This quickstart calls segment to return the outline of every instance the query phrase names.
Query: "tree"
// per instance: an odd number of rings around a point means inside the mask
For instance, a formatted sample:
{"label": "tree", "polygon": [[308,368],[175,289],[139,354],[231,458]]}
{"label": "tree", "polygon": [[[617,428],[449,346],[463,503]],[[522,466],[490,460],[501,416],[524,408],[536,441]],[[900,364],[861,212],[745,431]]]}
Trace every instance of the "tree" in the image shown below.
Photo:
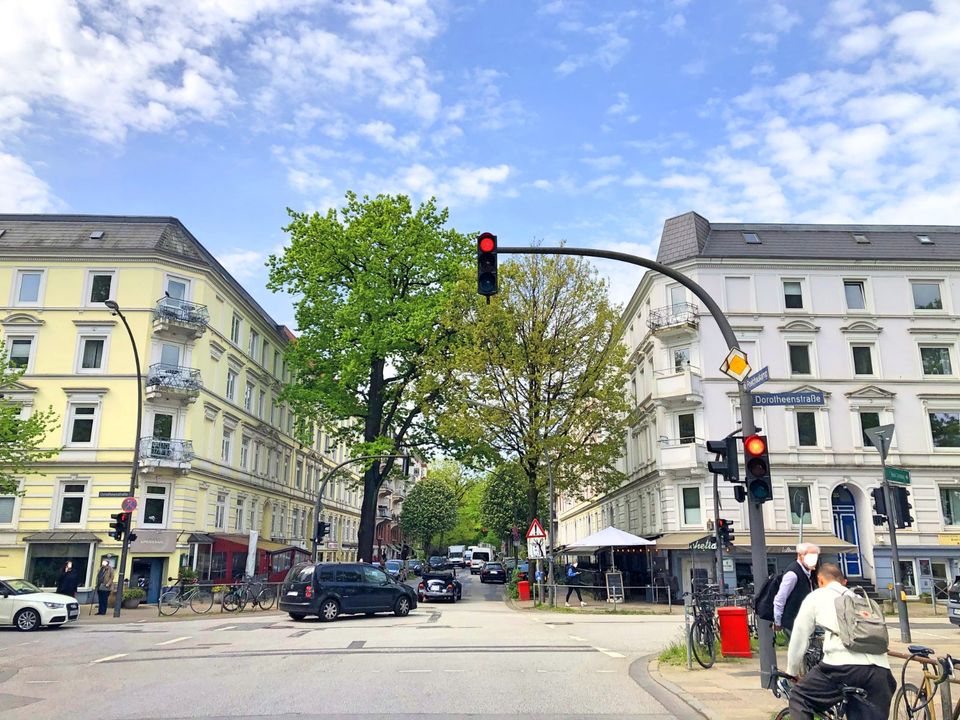
{"label": "tree", "polygon": [[624,478],[614,465],[621,456],[629,407],[625,395],[627,369],[618,310],[609,304],[606,285],[592,266],[582,258],[525,255],[521,260],[504,263],[500,268],[500,293],[490,305],[480,303],[471,291],[472,279],[465,276],[459,306],[451,308],[449,316],[458,329],[457,371],[448,394],[448,404],[438,412],[438,429],[466,446],[485,447],[499,459],[514,461],[520,467],[526,496],[527,522],[536,514],[541,493],[546,485],[545,462],[551,463],[557,493],[603,492],[618,485]]}
{"label": "tree", "polygon": [[[444,227],[449,215],[431,200],[414,210],[407,196],[358,197],[350,191],[343,209],[311,214],[290,211],[289,244],[281,256],[271,256],[268,288],[293,294],[299,339],[288,347],[286,356],[295,377],[282,394],[296,413],[304,440],[311,423],[318,420],[334,427],[343,439],[361,438],[350,447],[354,456],[397,453],[403,448],[425,447],[433,441],[433,433],[421,415],[426,402],[440,404],[444,379],[428,377],[441,366],[452,332],[439,321],[468,255],[468,242],[457,231]],[[362,480],[363,498],[358,538],[360,558],[372,560],[378,489],[395,464],[393,458],[367,464]]]}
{"label": "tree", "polygon": [[[491,534],[500,539],[511,537],[515,528],[522,539],[529,525],[526,485],[524,472],[517,464],[503,464],[490,473],[484,482],[482,498],[480,504],[480,520]],[[540,506],[534,515],[542,518],[547,517],[548,511],[541,496]]]}
{"label": "tree", "polygon": [[56,412],[51,408],[44,410],[35,410],[25,419],[21,419],[22,409],[21,403],[8,399],[4,392],[17,387],[23,373],[22,369],[12,364],[4,344],[0,340],[0,494],[18,494],[18,477],[28,471],[33,472],[32,465],[39,461],[53,456],[59,452],[59,448],[41,449],[40,445],[58,425]]}
{"label": "tree", "polygon": [[431,542],[434,537],[451,529],[457,524],[457,509],[455,493],[448,483],[442,479],[428,476],[413,486],[406,498],[400,517],[400,528],[407,537],[420,539],[423,545],[424,553],[428,553]]}

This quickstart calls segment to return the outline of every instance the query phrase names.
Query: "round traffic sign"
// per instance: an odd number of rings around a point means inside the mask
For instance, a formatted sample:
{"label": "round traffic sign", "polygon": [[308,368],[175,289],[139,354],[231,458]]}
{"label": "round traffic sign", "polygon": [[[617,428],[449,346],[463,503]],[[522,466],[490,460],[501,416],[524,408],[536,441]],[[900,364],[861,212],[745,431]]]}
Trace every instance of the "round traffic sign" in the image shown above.
{"label": "round traffic sign", "polygon": [[126,512],[133,512],[137,507],[137,499],[134,497],[127,497],[122,501],[121,506],[122,510]]}

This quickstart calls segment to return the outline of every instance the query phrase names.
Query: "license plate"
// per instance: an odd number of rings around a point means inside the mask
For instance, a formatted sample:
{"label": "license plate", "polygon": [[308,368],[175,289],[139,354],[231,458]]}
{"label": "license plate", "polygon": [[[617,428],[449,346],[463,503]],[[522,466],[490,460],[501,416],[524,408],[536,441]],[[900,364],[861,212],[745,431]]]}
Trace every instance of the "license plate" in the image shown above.
{"label": "license plate", "polygon": [[287,596],[297,596],[299,592],[295,591],[288,591],[287,594]]}
{"label": "license plate", "polygon": [[951,610],[953,615],[958,616],[960,616],[960,608],[955,608]]}

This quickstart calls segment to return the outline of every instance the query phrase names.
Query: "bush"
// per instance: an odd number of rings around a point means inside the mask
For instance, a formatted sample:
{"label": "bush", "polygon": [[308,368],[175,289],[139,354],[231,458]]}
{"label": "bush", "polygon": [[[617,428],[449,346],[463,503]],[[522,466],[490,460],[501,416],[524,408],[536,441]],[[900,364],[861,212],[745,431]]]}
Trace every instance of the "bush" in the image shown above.
{"label": "bush", "polygon": [[519,598],[519,593],[517,585],[517,580],[516,573],[512,573],[510,580],[506,584],[506,590],[508,597],[515,600]]}
{"label": "bush", "polygon": [[146,596],[146,592],[142,589],[138,587],[128,588],[124,589],[122,596],[123,601],[138,599],[139,600],[143,600]]}
{"label": "bush", "polygon": [[181,567],[179,570],[178,579],[183,580],[194,580],[198,578],[198,572],[188,567]]}

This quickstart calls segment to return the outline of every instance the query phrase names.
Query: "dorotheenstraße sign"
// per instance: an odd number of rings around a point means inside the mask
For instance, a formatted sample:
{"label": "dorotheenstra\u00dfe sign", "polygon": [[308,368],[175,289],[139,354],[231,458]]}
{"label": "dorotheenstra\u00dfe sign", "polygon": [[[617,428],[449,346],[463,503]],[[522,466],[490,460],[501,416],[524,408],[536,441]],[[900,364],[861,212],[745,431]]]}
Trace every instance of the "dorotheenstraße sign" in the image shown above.
{"label": "dorotheenstra\u00dfe sign", "polygon": [[821,406],[825,404],[825,400],[823,391],[818,390],[804,391],[777,393],[752,393],[753,406],[801,406],[805,405],[814,406]]}

